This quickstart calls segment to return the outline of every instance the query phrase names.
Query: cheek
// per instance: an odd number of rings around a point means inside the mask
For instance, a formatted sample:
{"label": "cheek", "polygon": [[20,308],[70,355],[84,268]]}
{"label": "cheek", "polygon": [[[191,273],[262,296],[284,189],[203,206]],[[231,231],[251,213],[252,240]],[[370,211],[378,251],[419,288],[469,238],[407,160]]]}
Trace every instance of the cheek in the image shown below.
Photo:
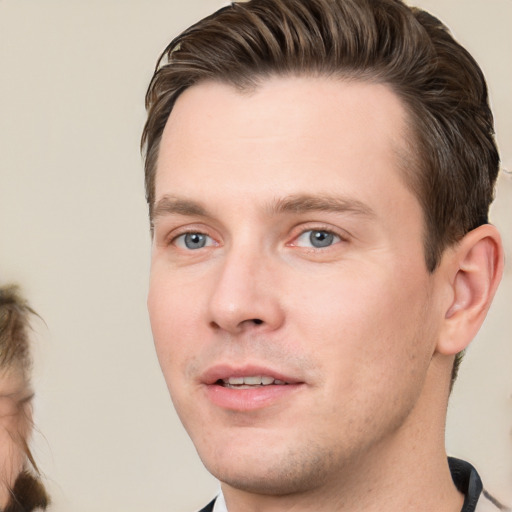
{"label": "cheek", "polygon": [[202,416],[196,412],[196,402],[189,399],[196,390],[192,381],[186,378],[194,364],[194,359],[201,351],[197,343],[201,340],[197,301],[189,299],[196,297],[191,292],[187,293],[172,279],[166,280],[160,279],[157,274],[152,272],[147,303],[155,347],[160,366],[168,388],[174,406],[186,430],[190,432],[189,423],[202,429]]}
{"label": "cheek", "polygon": [[318,360],[338,368],[338,380],[344,381],[344,386],[353,387],[362,378],[376,380],[402,378],[404,364],[414,369],[419,364],[425,367],[430,355],[430,344],[427,340],[431,323],[428,304],[427,282],[424,287],[418,285],[418,275],[411,285],[393,276],[397,275],[391,271],[383,272],[378,269],[359,269],[362,271],[344,275],[333,276],[328,280],[316,280],[315,286],[309,282],[307,287],[313,292],[306,294],[295,294],[296,302],[293,307],[297,313],[298,328],[305,347],[310,343]]}
{"label": "cheek", "polygon": [[171,379],[187,367],[187,363],[199,352],[199,345],[205,337],[201,333],[204,324],[201,320],[204,308],[196,291],[181,285],[179,281],[166,273],[152,271],[147,302],[152,332],[158,358],[168,385],[171,385]]}
{"label": "cheek", "polygon": [[[152,275],[147,302],[151,327],[154,341],[158,357],[163,370],[176,359],[176,354],[179,353],[180,340],[182,339],[183,323],[186,317],[185,312],[186,308],[183,300],[178,300],[181,294],[177,293],[177,289],[172,287],[169,283],[159,279],[156,275]],[[181,318],[182,322],[177,321]]]}

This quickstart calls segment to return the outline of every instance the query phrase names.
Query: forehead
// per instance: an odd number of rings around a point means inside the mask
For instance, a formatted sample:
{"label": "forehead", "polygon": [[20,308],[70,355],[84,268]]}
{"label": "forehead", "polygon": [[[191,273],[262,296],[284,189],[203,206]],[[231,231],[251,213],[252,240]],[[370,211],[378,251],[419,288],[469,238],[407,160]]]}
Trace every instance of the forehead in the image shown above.
{"label": "forehead", "polygon": [[325,193],[326,184],[343,186],[343,193],[355,193],[365,179],[369,191],[385,184],[387,189],[403,188],[402,167],[407,146],[406,113],[399,99],[386,85],[321,77],[280,77],[265,80],[252,91],[240,91],[227,84],[215,82],[203,82],[188,89],[179,97],[164,130],[157,165],[155,198],[157,202],[164,195],[177,193],[188,195],[217,189],[220,183],[235,193],[237,185],[250,186],[253,193],[265,195],[272,186],[275,193],[304,193]]}

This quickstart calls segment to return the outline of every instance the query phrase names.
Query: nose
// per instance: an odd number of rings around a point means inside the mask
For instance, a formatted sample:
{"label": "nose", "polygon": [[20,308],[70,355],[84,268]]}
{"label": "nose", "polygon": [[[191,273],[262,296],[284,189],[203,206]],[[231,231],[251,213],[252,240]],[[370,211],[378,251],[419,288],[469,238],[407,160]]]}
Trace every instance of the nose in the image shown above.
{"label": "nose", "polygon": [[284,313],[280,298],[279,278],[278,277],[279,269],[277,265],[261,254],[255,254],[250,251],[232,251],[222,262],[209,303],[210,326],[215,329],[223,330],[232,334],[238,334],[253,329],[268,332],[278,329],[284,323]]}

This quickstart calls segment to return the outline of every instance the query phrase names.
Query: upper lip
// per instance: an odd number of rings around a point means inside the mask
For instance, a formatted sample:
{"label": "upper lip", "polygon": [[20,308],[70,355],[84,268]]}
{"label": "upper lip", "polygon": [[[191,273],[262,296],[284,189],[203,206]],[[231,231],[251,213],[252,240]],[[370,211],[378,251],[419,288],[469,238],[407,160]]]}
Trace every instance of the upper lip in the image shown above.
{"label": "upper lip", "polygon": [[206,384],[213,384],[218,381],[232,377],[265,376],[274,378],[276,380],[280,380],[290,384],[295,384],[303,382],[298,378],[290,375],[284,372],[276,370],[270,367],[261,365],[240,365],[218,364],[208,368],[201,376],[201,381]]}

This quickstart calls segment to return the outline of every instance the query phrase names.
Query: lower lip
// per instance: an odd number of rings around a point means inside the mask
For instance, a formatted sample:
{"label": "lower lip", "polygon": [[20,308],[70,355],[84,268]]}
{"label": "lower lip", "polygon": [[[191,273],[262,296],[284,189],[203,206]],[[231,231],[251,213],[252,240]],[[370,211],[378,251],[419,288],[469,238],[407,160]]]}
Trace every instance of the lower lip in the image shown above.
{"label": "lower lip", "polygon": [[286,398],[300,389],[303,384],[274,385],[262,386],[251,389],[237,389],[226,387],[216,384],[206,385],[206,392],[210,401],[217,406],[226,409],[236,411],[250,411],[265,408]]}

